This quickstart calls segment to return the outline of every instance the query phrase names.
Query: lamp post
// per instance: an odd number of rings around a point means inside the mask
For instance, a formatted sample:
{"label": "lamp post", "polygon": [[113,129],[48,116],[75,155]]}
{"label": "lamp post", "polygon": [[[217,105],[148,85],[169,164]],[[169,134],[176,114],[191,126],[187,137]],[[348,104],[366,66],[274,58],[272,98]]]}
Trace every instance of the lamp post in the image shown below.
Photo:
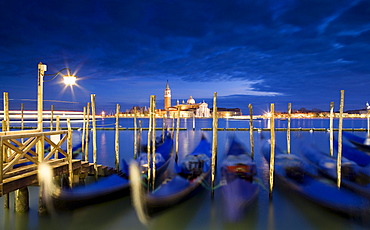
{"label": "lamp post", "polygon": [[[45,71],[47,71],[47,65],[44,64],[40,62],[38,65],[38,99],[37,101],[38,105],[37,107],[38,109],[37,130],[42,133],[43,129],[43,83],[49,81],[54,80],[62,71],[67,70],[68,74],[63,76],[65,85],[75,85],[76,81],[76,76],[70,74],[70,70],[69,68],[65,68],[61,70],[54,74],[45,74]],[[37,151],[39,155],[39,161],[42,162],[41,157],[44,150],[44,141],[42,140],[37,143]],[[54,76],[52,79],[45,81],[44,80],[44,76]]]}
{"label": "lamp post", "polygon": [[[46,82],[53,80],[59,75],[62,71],[67,70],[68,74],[67,75],[63,75],[64,81],[65,84],[71,86],[76,84],[76,80],[77,76],[71,75],[70,70],[69,68],[65,68],[61,70],[54,74],[45,74],[45,71],[47,71],[47,65],[44,64],[40,62],[38,65],[38,127],[37,127],[39,131],[43,131],[43,126],[42,121],[43,123],[43,116],[42,118],[43,112],[43,83]],[[45,81],[44,80],[44,76],[54,76],[52,79]]]}

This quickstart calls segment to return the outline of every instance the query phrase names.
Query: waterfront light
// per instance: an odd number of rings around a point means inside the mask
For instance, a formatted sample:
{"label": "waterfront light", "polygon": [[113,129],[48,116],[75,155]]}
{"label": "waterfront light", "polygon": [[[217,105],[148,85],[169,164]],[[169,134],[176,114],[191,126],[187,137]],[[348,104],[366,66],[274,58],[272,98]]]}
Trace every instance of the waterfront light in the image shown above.
{"label": "waterfront light", "polygon": [[73,75],[67,75],[63,76],[63,77],[65,85],[67,85],[71,86],[76,85],[76,79],[77,77]]}
{"label": "waterfront light", "polygon": [[[48,82],[54,80],[57,76],[61,74],[62,71],[66,70],[68,74],[64,76],[63,75],[64,81],[64,83],[71,86],[76,84],[76,76],[72,75],[70,70],[69,68],[65,68],[61,70],[54,74],[44,74],[47,70],[47,65],[44,64],[40,62],[38,65],[38,130],[42,131],[43,129],[42,123],[43,121],[42,115],[43,113],[43,91],[44,85],[43,87],[44,82]],[[44,76],[54,76],[49,80],[44,80]]]}
{"label": "waterfront light", "polygon": [[271,118],[272,114],[269,112],[268,112],[263,115],[267,118]]}
{"label": "waterfront light", "polygon": [[[37,108],[38,113],[37,118],[38,116],[37,123],[37,127],[38,131],[42,132],[43,130],[43,94],[44,82],[46,82],[54,80],[57,76],[61,74],[62,71],[67,70],[68,74],[67,77],[69,85],[74,85],[76,81],[76,77],[71,75],[70,73],[70,69],[69,68],[65,68],[61,70],[54,74],[44,74],[47,70],[47,65],[44,64],[40,62],[38,65],[38,87]],[[39,161],[42,162],[43,160],[44,144],[43,140],[36,143],[36,144],[37,153],[41,155],[39,155]],[[53,76],[50,80],[44,81],[44,76]],[[64,82],[66,83],[66,79]],[[74,78],[74,80],[71,79]]]}

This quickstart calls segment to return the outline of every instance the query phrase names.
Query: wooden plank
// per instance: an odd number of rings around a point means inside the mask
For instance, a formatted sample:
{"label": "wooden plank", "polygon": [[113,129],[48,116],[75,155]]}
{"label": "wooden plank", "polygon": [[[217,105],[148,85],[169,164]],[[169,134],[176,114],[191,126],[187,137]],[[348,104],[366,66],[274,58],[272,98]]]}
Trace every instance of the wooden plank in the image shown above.
{"label": "wooden plank", "polygon": [[34,129],[32,130],[28,130],[16,131],[12,131],[0,132],[0,136],[11,135],[27,134],[29,134],[37,132],[39,133],[40,132],[36,130],[38,129]]}
{"label": "wooden plank", "polygon": [[5,194],[12,192],[23,187],[32,185],[33,184],[37,183],[37,171],[30,171],[32,172],[23,173],[25,174],[15,176],[15,177],[4,179],[3,184],[3,188],[2,193]]}
{"label": "wooden plank", "polygon": [[33,137],[47,136],[51,135],[66,134],[67,134],[68,131],[62,130],[58,131],[40,132],[33,132],[27,133],[27,131],[14,131],[4,132],[0,132],[0,138],[4,140],[17,139]]}
{"label": "wooden plank", "polygon": [[[12,176],[18,175],[35,170],[37,170],[37,166],[36,164],[33,164],[29,165],[23,166],[13,169],[5,174],[4,177],[5,178],[14,177]],[[55,160],[50,160],[49,163],[50,164],[53,166],[53,165],[59,163],[57,162],[61,162],[65,159],[59,159]]]}
{"label": "wooden plank", "polygon": [[[0,195],[9,193],[10,192],[14,191],[23,187],[32,185],[38,183],[37,172],[36,168],[33,166],[30,171],[22,171],[22,173],[15,173],[14,175],[3,180],[2,188],[0,192]],[[64,161],[54,161],[56,162],[51,162],[51,166],[53,167],[54,175],[58,175],[66,173],[68,173],[68,162]],[[79,160],[73,160],[72,165],[73,170],[80,169],[81,169],[81,161]]]}
{"label": "wooden plank", "polygon": [[[34,185],[38,185],[37,169],[37,165],[33,164],[31,165],[23,166],[10,171],[4,175],[3,183],[0,183],[0,197],[5,194],[7,194],[23,187]],[[69,171],[69,167],[68,163],[65,158],[61,159],[53,159],[48,162],[53,169],[54,175],[55,176],[63,174],[67,174]],[[78,170],[82,174],[84,173],[94,175],[94,164],[86,161],[82,161],[75,158],[72,162],[72,170]],[[111,174],[115,172],[114,168],[106,167],[108,166],[97,165],[99,173],[99,176],[106,176]]]}
{"label": "wooden plank", "polygon": [[[68,170],[68,162],[64,161],[66,162],[61,162],[55,165],[53,165],[54,171],[54,175],[68,174],[66,173],[70,172]],[[72,163],[72,170],[80,169],[81,167],[81,161],[79,160],[73,160]]]}

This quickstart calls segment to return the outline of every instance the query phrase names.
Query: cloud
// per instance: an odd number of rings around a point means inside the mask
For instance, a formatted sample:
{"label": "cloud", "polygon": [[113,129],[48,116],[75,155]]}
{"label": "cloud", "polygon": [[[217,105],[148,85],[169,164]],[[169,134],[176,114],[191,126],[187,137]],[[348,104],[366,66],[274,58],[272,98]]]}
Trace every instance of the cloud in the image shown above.
{"label": "cloud", "polygon": [[[263,103],[263,97],[267,101],[274,99],[284,100],[293,99],[302,103],[307,103],[298,98],[309,98],[314,103],[321,103],[323,95],[336,95],[338,89],[344,86],[351,90],[360,92],[362,97],[370,97],[365,93],[368,89],[357,82],[366,82],[370,69],[367,58],[370,51],[370,15],[367,10],[370,4],[368,1],[328,0],[240,1],[236,0],[204,1],[195,0],[181,1],[169,1],[163,0],[154,2],[150,0],[126,1],[102,1],[94,2],[83,0],[74,2],[64,1],[42,1],[37,4],[32,2],[9,1],[0,11],[2,46],[0,50],[3,54],[0,58],[0,75],[1,85],[7,88],[7,77],[11,76],[16,81],[29,85],[36,81],[29,76],[36,76],[36,67],[38,62],[45,62],[50,68],[49,72],[58,71],[67,65],[72,69],[79,69],[78,76],[84,79],[86,92],[98,92],[107,97],[106,101],[112,101],[108,97],[128,99],[125,93],[138,93],[134,98],[143,101],[151,94],[162,95],[164,81],[168,79],[173,87],[178,87],[175,93],[183,91],[178,97],[187,99],[189,92],[194,92],[194,97],[204,98],[216,91],[223,97],[231,99],[235,95],[242,97],[255,97]],[[20,94],[24,92],[29,95],[34,92],[24,86]],[[357,89],[353,90],[349,85],[356,85]]]}

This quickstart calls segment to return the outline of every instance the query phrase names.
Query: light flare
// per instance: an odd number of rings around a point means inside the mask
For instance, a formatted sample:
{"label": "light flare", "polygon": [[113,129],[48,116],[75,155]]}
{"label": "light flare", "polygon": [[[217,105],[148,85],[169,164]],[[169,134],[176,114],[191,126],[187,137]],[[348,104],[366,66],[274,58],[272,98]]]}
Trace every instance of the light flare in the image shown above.
{"label": "light flare", "polygon": [[46,163],[43,162],[39,164],[38,169],[38,180],[40,184],[40,188],[41,196],[46,207],[49,212],[53,213],[54,211],[52,199],[52,193],[55,191],[56,187],[53,181],[53,171],[50,165]]}
{"label": "light flare", "polygon": [[65,75],[64,77],[63,75],[64,84],[70,86],[76,85],[76,83],[77,77],[73,75]]}

